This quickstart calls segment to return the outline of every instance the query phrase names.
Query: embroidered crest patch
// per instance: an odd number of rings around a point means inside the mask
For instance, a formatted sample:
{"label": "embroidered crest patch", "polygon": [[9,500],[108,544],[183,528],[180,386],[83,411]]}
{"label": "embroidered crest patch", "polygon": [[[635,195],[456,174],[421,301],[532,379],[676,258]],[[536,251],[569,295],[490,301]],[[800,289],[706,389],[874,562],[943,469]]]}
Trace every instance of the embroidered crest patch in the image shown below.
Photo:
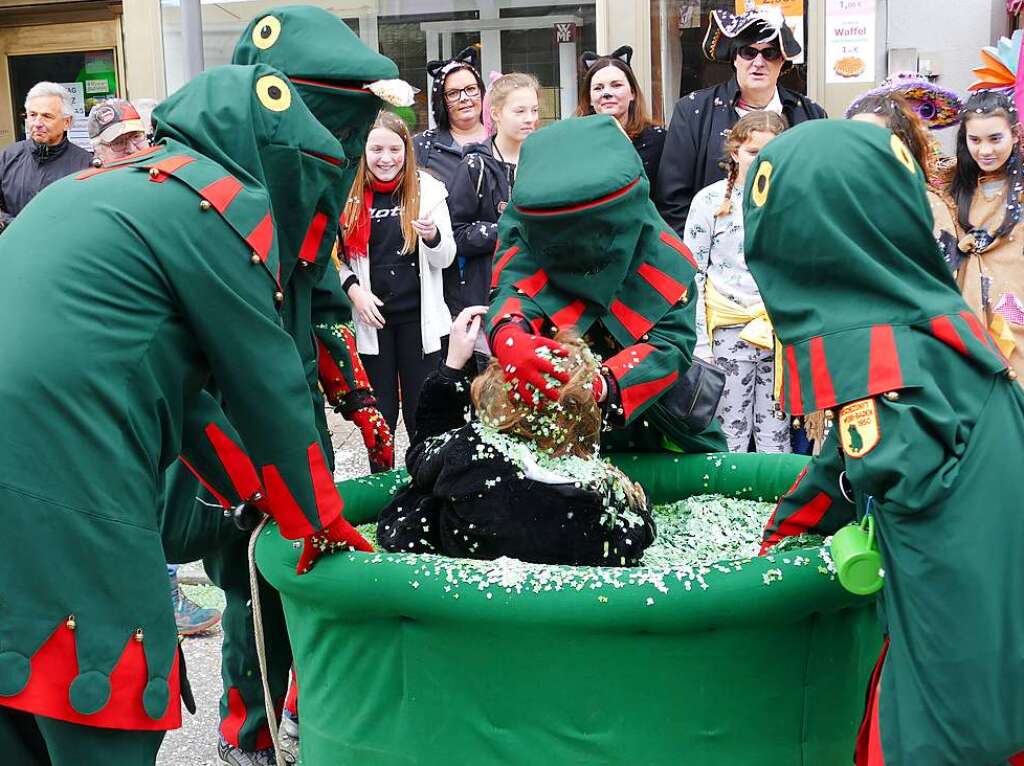
{"label": "embroidered crest patch", "polygon": [[880,431],[875,400],[871,398],[853,402],[842,407],[839,418],[840,439],[844,453],[851,458],[860,458],[872,450],[878,443],[880,439]]}

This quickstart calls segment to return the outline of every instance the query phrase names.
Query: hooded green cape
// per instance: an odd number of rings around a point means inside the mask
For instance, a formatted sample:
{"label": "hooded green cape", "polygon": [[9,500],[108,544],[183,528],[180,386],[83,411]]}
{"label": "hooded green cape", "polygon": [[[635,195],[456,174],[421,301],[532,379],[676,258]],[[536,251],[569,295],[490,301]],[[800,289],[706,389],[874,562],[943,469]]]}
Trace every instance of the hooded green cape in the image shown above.
{"label": "hooded green cape", "polygon": [[884,573],[879,615],[889,638],[888,650],[869,690],[867,716],[857,746],[857,763],[892,766],[1002,764],[1024,747],[1024,620],[1018,607],[1024,575],[1024,516],[1021,512],[1020,448],[1024,443],[1024,391],[1007,375],[1006,360],[959,295],[935,243],[922,172],[903,144],[885,129],[854,122],[816,121],[795,127],[763,148],[755,162],[745,195],[746,257],[785,350],[785,391],[794,412],[839,405],[831,433],[806,474],[781,501],[765,533],[766,548],[787,535],[808,531],[828,534],[871,512]]}
{"label": "hooded green cape", "polygon": [[[0,556],[7,564],[0,582],[0,705],[92,726],[132,729],[168,729],[179,725],[177,644],[157,517],[160,475],[179,455],[185,412],[211,374],[229,399],[255,468],[238,475],[238,493],[245,497],[263,485],[269,510],[285,522],[290,536],[301,536],[333,521],[342,510],[315,428],[300,360],[278,314],[279,274],[278,246],[267,186],[310,183],[311,174],[294,168],[316,168],[315,192],[298,198],[328,205],[334,222],[339,201],[328,190],[338,183],[341,146],[314,118],[279,71],[260,66],[218,68],[202,74],[168,99],[155,116],[165,140],[147,152],[61,180],[44,190],[4,233],[0,253],[7,278],[0,286],[0,352],[5,364],[0,384],[0,484]],[[231,461],[235,444],[216,438]]]}

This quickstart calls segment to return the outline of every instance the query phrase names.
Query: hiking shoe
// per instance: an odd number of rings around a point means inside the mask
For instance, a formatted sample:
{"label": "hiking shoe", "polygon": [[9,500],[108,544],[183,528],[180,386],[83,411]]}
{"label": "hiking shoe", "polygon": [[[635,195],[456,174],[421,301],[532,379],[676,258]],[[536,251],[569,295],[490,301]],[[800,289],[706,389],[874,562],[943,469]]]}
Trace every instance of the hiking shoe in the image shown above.
{"label": "hiking shoe", "polygon": [[[272,747],[256,751],[245,751],[229,744],[225,740],[221,739],[218,744],[218,756],[222,762],[231,766],[277,766],[274,748]],[[283,761],[290,766],[297,761],[286,753]]]}
{"label": "hiking shoe", "polygon": [[193,635],[207,630],[219,622],[221,618],[220,611],[214,608],[203,608],[189,599],[183,592],[179,586],[176,578],[172,578],[171,598],[178,634],[185,636]]}

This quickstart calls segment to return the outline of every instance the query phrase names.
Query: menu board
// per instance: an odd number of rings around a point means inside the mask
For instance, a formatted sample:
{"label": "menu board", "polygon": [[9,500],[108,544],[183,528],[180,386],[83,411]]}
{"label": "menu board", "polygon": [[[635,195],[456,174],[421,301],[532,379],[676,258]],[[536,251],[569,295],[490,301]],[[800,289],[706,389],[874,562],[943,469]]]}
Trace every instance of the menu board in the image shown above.
{"label": "menu board", "polygon": [[826,39],[825,43],[826,83],[875,83],[876,35],[876,0],[828,0],[826,8]]}

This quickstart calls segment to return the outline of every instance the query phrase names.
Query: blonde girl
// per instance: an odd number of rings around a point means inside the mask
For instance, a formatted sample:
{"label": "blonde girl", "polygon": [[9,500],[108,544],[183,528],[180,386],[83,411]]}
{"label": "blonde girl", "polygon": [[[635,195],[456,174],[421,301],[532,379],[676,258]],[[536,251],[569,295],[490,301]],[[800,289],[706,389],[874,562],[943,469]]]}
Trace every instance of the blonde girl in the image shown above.
{"label": "blonde girl", "polygon": [[444,185],[425,172],[417,171],[409,132],[404,120],[385,110],[378,115],[368,139],[343,216],[341,281],[353,307],[358,351],[377,397],[380,410],[393,433],[399,415],[399,395],[407,431],[414,432],[416,407],[423,381],[438,365],[443,338],[449,334],[451,318],[443,299],[441,273],[454,259],[455,251]]}
{"label": "blonde girl", "polygon": [[742,194],[747,172],[761,148],[786,129],[785,119],[771,111],[755,111],[743,116],[730,131],[725,141],[723,164],[727,177],[703,189],[694,198],[685,226],[685,239],[700,267],[696,354],[719,365],[726,372],[726,383],[717,414],[731,451],[747,451],[752,437],[758,452],[791,452],[788,421],[778,417],[774,399],[774,339],[757,286],[745,263],[743,245]]}

